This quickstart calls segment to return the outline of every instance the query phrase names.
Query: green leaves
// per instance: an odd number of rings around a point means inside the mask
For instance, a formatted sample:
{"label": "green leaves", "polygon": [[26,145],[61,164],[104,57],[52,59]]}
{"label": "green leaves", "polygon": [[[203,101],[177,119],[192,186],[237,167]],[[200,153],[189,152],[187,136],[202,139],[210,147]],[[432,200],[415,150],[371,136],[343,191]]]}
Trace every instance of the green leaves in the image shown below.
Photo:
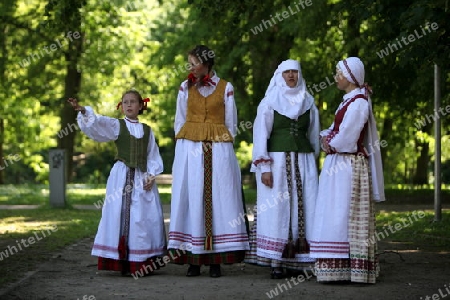
{"label": "green leaves", "polygon": [[[254,0],[232,1],[178,0],[162,1],[140,0],[57,0],[11,1],[0,2],[0,97],[2,101],[0,117],[4,124],[4,133],[0,130],[4,155],[17,153],[23,155],[22,168],[5,170],[6,178],[35,178],[40,181],[45,179],[48,148],[56,146],[60,111],[65,107],[64,91],[74,91],[84,105],[92,105],[98,113],[115,117],[122,115],[114,108],[125,89],[134,88],[151,99],[150,110],[140,118],[151,125],[157,137],[168,173],[173,157],[173,123],[178,88],[189,72],[185,67],[187,51],[197,44],[208,44],[217,54],[215,68],[219,76],[233,84],[238,111],[238,122],[254,122],[257,106],[263,97],[273,72],[282,60],[292,58],[301,61],[303,77],[312,91],[320,111],[322,127],[327,127],[333,121],[334,111],[343,94],[332,84],[317,92],[312,87],[331,78],[337,61],[349,55],[359,55],[366,65],[366,79],[374,89],[373,101],[380,132],[390,145],[385,151],[387,180],[406,181],[415,170],[416,151],[414,142],[420,137],[414,122],[432,112],[433,82],[433,63],[439,63],[443,73],[442,104],[447,105],[450,99],[448,77],[450,62],[450,26],[447,0],[381,1],[362,0],[349,6],[346,1],[332,0],[323,2],[312,1],[312,5],[301,8],[299,2],[276,0],[269,4]],[[96,144],[76,132],[75,152],[95,156],[107,153],[105,161],[94,157],[90,160],[104,163],[114,149],[107,145],[91,150]],[[235,145],[243,169],[246,173],[252,139],[251,129],[238,134]],[[80,31],[82,45],[65,43],[55,51],[45,51],[58,39],[63,42],[69,31]],[[75,69],[81,76],[80,89],[69,89],[65,79],[68,64],[75,64]],[[99,167],[91,165],[90,169],[76,169],[80,176],[77,181],[94,172]],[[416,31],[423,36],[406,45],[402,40]],[[424,35],[421,28],[427,28],[427,22],[437,24],[438,28]],[[97,178],[107,177],[107,168],[102,168]],[[67,122],[76,122],[70,115]],[[443,160],[447,159],[449,153],[444,153]],[[381,50],[388,54],[380,57]],[[449,125],[443,121],[444,130]]]}

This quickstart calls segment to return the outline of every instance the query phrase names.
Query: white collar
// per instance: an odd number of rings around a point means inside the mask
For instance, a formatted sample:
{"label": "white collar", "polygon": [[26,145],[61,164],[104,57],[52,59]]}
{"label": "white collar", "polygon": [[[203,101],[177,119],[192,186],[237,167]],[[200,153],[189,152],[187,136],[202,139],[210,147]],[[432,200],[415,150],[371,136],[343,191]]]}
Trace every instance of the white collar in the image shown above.
{"label": "white collar", "polygon": [[138,119],[136,120],[129,119],[129,118],[125,116],[125,118],[124,119],[129,122],[135,124],[139,123],[139,120]]}
{"label": "white collar", "polygon": [[357,87],[357,88],[354,89],[348,93],[343,96],[343,102],[344,102],[351,99],[358,94],[362,94],[361,89]]}

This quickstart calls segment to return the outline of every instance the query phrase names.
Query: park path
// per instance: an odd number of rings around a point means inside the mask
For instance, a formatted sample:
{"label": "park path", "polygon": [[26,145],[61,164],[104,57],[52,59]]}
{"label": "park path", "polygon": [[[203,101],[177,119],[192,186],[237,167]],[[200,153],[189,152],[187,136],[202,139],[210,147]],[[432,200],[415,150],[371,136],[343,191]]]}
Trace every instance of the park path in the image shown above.
{"label": "park path", "polygon": [[[202,268],[201,277],[189,278],[185,276],[186,267],[170,264],[158,271],[154,275],[137,279],[121,276],[116,272],[97,271],[96,266],[96,258],[90,255],[93,236],[79,241],[54,254],[50,260],[42,263],[35,271],[29,273],[19,281],[0,291],[0,300],[23,299],[29,300],[38,299],[162,299],[179,300],[198,299],[241,299],[252,300],[271,299],[369,299],[428,299],[435,294],[438,300],[449,294],[445,288],[450,286],[450,256],[448,252],[444,253],[429,252],[413,249],[409,245],[380,241],[379,246],[382,253],[380,257],[381,275],[376,285],[346,284],[318,284],[313,276],[300,283],[301,277],[278,280],[269,279],[268,269],[246,264],[223,265],[223,276],[219,278],[209,278],[207,268]],[[432,207],[419,205],[386,205],[378,205],[378,210],[416,210],[433,209]],[[170,206],[164,205],[165,218],[167,226],[170,215]]]}

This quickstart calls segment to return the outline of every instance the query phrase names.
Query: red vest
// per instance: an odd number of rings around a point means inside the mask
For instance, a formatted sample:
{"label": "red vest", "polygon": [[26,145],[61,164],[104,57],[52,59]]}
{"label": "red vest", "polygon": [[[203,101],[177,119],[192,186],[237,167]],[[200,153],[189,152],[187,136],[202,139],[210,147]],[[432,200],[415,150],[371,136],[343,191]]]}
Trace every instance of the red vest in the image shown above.
{"label": "red vest", "polygon": [[[349,105],[355,101],[357,99],[361,98],[367,100],[362,94],[359,94],[354,97],[345,103],[341,109],[336,113],[334,122],[334,126],[332,131],[327,137],[327,142],[329,143],[339,131],[340,124],[342,123],[344,117]],[[357,142],[357,151],[351,154],[356,154],[360,153],[367,157],[368,157],[368,154],[365,149],[363,143],[366,131],[367,131],[367,122],[366,122],[361,132]],[[337,152],[333,152],[331,153],[335,153]]]}

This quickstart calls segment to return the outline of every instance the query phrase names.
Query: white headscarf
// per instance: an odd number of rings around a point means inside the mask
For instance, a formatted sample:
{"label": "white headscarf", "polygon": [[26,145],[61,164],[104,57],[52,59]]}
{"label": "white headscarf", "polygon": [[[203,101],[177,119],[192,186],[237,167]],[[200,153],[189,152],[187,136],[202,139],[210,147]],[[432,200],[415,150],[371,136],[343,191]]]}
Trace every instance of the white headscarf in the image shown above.
{"label": "white headscarf", "polygon": [[363,62],[357,57],[350,57],[340,61],[339,61],[336,67],[341,70],[345,78],[350,82],[354,84],[364,91],[365,97],[369,98],[368,94],[372,94],[372,90],[364,80],[365,75],[365,71]]}
{"label": "white headscarf", "polygon": [[[296,119],[310,109],[314,102],[313,98],[306,90],[306,84],[302,76],[300,64],[298,61],[289,59],[284,61],[279,65],[274,74],[266,91],[264,100],[272,108],[279,113],[291,119]],[[283,72],[288,70],[298,70],[298,81],[296,86],[292,88],[287,85],[282,75]]]}
{"label": "white headscarf", "polygon": [[[344,76],[351,82],[355,84],[359,87],[364,83],[364,78],[365,74],[364,65],[361,60],[357,57],[350,57],[345,59],[338,62],[337,66],[338,66],[340,70],[342,70]],[[347,64],[348,68],[346,66]]]}
{"label": "white headscarf", "polygon": [[340,69],[347,80],[356,85],[364,92],[369,104],[369,108],[368,129],[364,139],[364,146],[368,149],[369,157],[369,161],[372,177],[372,185],[373,199],[376,201],[385,201],[384,185],[384,181],[381,157],[380,144],[381,144],[379,139],[375,120],[372,108],[372,104],[370,96],[372,92],[370,87],[364,81],[365,72],[363,62],[357,57],[350,57],[338,62],[336,67]]}

